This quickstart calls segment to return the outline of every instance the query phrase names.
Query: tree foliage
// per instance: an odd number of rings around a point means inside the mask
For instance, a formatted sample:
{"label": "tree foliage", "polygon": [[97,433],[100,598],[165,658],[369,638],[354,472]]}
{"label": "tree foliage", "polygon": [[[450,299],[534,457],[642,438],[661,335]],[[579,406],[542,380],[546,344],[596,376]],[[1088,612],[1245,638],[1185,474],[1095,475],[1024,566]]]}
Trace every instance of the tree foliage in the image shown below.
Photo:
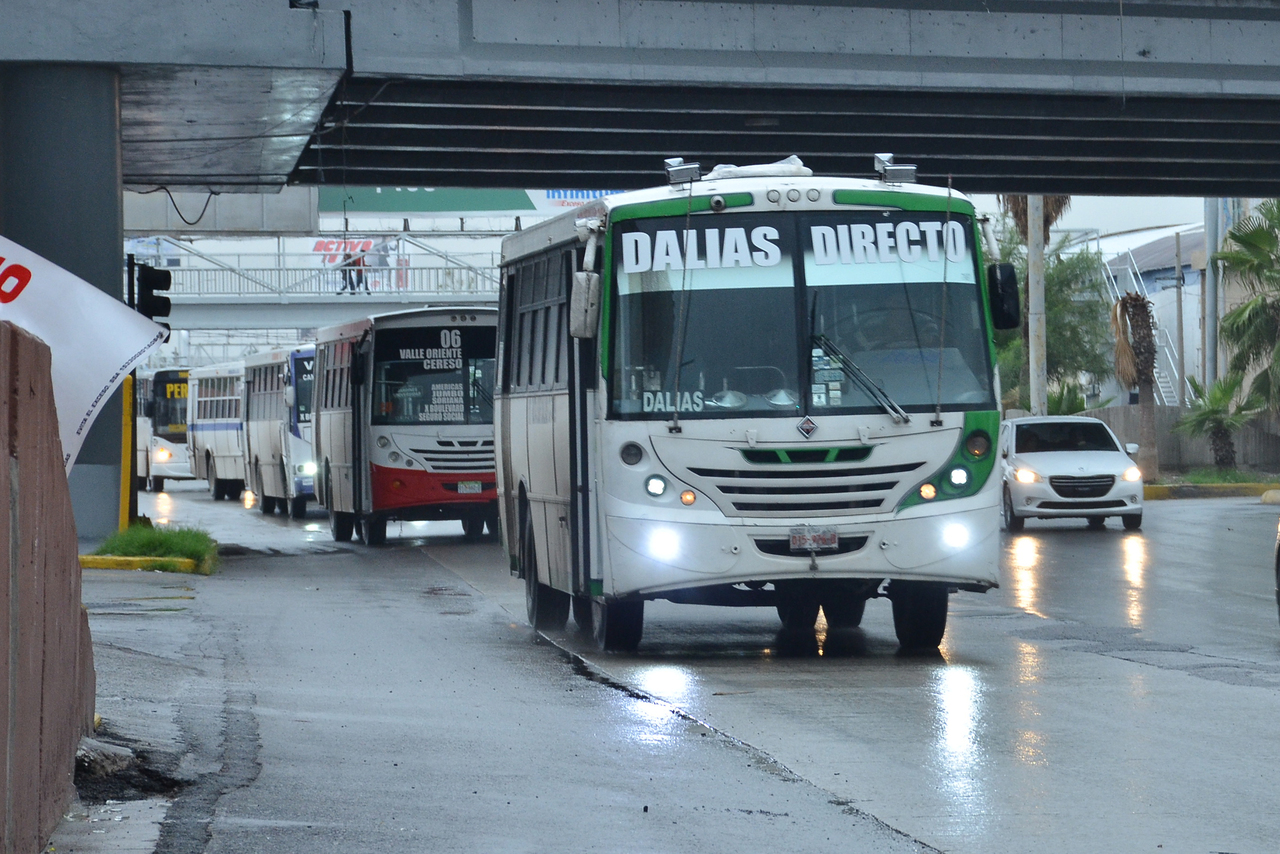
{"label": "tree foliage", "polygon": [[[1051,386],[1076,381],[1079,372],[1087,372],[1100,379],[1111,375],[1111,337],[1108,324],[1108,301],[1101,272],[1101,258],[1097,253],[1072,247],[1065,238],[1047,251],[1045,269],[1045,302],[1047,335],[1046,374]],[[1020,330],[996,332],[997,362],[1005,389],[1005,404],[1028,407],[1028,392],[1021,380],[1025,363],[1025,338],[1027,325],[1024,321]],[[1026,250],[1010,217],[1001,218],[996,230],[1002,260],[1014,264],[1018,271],[1025,321],[1027,268]]]}
{"label": "tree foliage", "polygon": [[1206,391],[1194,377],[1188,378],[1197,399],[1190,405],[1190,410],[1173,428],[1188,435],[1208,437],[1214,454],[1215,465],[1221,469],[1235,469],[1236,461],[1233,434],[1266,408],[1262,397],[1250,394],[1245,400],[1237,401],[1243,381],[1241,374],[1232,372],[1212,384]]}
{"label": "tree foliage", "polygon": [[1224,242],[1227,248],[1213,256],[1246,287],[1251,295],[1247,301],[1228,312],[1220,319],[1220,335],[1232,352],[1228,365],[1229,371],[1243,375],[1260,370],[1251,383],[1250,394],[1258,396],[1274,410],[1280,410],[1280,201],[1272,199],[1261,203],[1254,214],[1240,221],[1227,232]]}

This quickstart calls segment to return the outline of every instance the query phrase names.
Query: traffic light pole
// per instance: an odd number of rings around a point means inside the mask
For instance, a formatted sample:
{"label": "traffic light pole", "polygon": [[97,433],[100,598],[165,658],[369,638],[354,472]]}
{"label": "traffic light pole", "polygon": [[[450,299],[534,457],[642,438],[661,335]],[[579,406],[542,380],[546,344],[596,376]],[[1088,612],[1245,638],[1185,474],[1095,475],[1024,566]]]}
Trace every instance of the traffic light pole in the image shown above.
{"label": "traffic light pole", "polygon": [[[137,422],[135,409],[136,401],[136,369],[133,369],[124,385],[123,399],[121,479],[122,502],[120,527],[123,531],[138,521],[138,506],[136,460],[137,438],[135,434]],[[134,254],[128,253],[127,258],[127,304],[131,309],[136,308],[136,294],[135,287],[136,267]]]}

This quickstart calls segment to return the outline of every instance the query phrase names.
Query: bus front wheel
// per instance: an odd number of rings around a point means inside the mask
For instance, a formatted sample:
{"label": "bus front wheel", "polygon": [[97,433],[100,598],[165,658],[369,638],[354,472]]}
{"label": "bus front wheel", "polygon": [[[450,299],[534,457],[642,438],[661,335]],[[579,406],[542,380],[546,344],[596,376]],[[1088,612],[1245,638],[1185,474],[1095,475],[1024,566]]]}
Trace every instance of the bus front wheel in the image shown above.
{"label": "bus front wheel", "polygon": [[462,521],[465,536],[470,539],[479,539],[483,534],[485,521],[483,516],[477,513],[473,513],[464,517]]}
{"label": "bus front wheel", "polygon": [[567,622],[570,606],[570,596],[538,581],[538,576],[531,519],[526,515],[520,545],[520,563],[525,582],[527,615],[530,625],[539,630],[562,630]]}
{"label": "bus front wheel", "polygon": [[150,491],[155,494],[163,492],[164,490],[165,478],[157,476],[152,476],[150,479]]}
{"label": "bus front wheel", "polygon": [[289,506],[289,514],[292,519],[299,520],[305,518],[307,501],[305,496],[298,495],[291,498]]}
{"label": "bus front wheel", "polygon": [[902,649],[906,651],[923,651],[936,650],[942,640],[946,627],[948,608],[949,587],[943,583],[918,581],[892,581],[886,594],[891,599],[895,632]]}
{"label": "bus front wheel", "polygon": [[379,516],[367,516],[362,519],[361,525],[365,544],[369,546],[380,546],[386,543],[387,529],[387,518]]}
{"label": "bus front wheel", "polygon": [[331,533],[334,541],[339,542],[349,542],[354,534],[354,514],[331,510],[329,512]]}
{"label": "bus front wheel", "polygon": [[643,600],[592,600],[592,631],[597,646],[601,651],[620,652],[634,652],[637,648],[642,637],[644,604]]}

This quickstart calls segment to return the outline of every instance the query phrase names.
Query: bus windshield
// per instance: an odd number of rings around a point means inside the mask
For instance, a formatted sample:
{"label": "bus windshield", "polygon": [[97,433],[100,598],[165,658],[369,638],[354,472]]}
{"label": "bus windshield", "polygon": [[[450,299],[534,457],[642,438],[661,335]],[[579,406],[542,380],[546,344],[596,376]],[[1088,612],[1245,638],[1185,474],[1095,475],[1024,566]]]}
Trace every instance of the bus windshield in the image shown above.
{"label": "bus windshield", "polygon": [[314,385],[314,373],[315,359],[314,355],[294,357],[293,374],[296,418],[299,423],[307,423],[311,421],[312,398]]}
{"label": "bus windshield", "polygon": [[686,233],[684,217],[625,221],[614,231],[615,313],[611,410],[620,418],[669,419],[678,408],[681,418],[882,412],[894,406],[909,411],[994,408],[983,306],[978,283],[971,219],[966,216],[902,211],[852,210],[838,213],[724,215],[692,218]]}
{"label": "bus windshield", "polygon": [[152,431],[154,435],[167,441],[185,442],[187,437],[188,380],[186,371],[160,371],[155,374],[152,383]]}
{"label": "bus windshield", "polygon": [[447,424],[491,424],[493,419],[493,394],[496,336],[496,327],[465,327],[428,326],[412,328],[394,328],[379,330],[374,339],[373,406],[371,420],[374,425]]}

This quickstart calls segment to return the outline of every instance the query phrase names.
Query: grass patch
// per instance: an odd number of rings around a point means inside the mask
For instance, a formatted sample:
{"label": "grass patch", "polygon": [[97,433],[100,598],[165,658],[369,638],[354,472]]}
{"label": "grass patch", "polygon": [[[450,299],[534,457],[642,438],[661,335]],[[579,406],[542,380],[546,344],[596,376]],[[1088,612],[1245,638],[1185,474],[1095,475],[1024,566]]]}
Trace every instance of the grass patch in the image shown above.
{"label": "grass patch", "polygon": [[[205,531],[193,528],[158,528],[143,524],[134,524],[126,530],[112,535],[93,554],[135,557],[188,558],[196,562],[196,573],[207,575],[213,572],[217,563],[217,542]],[[156,563],[153,568],[169,571],[180,571],[177,563]]]}
{"label": "grass patch", "polygon": [[1185,484],[1208,485],[1212,484],[1273,483],[1280,483],[1280,476],[1274,473],[1237,469],[1220,469],[1213,467],[1208,467],[1189,470],[1179,474],[1172,473],[1159,479],[1159,483],[1168,485]]}

